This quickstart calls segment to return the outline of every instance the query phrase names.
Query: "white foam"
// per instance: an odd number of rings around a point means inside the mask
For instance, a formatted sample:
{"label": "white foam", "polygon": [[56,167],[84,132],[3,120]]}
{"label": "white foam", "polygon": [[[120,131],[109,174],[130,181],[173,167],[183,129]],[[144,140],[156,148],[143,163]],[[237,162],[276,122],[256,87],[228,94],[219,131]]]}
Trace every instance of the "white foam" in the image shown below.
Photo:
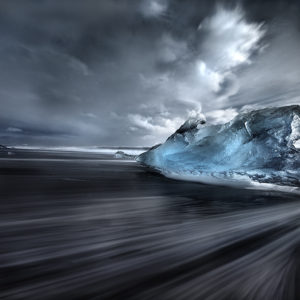
{"label": "white foam", "polygon": [[182,174],[178,174],[170,172],[166,172],[162,171],[161,173],[165,176],[172,179],[186,181],[196,182],[213,185],[227,186],[236,188],[240,188],[262,190],[266,190],[282,192],[297,194],[300,194],[300,188],[291,186],[286,186],[268,183],[262,183],[252,180],[248,176],[244,176],[236,174],[229,178],[224,178],[206,174],[204,175]]}
{"label": "white foam", "polygon": [[17,149],[32,150],[51,151],[72,152],[83,152],[90,153],[107,154],[114,155],[117,151],[121,151],[129,155],[139,155],[144,152],[146,151],[146,149],[140,148],[109,148],[87,147],[79,147],[69,146],[53,147],[31,146],[16,146],[13,148]]}

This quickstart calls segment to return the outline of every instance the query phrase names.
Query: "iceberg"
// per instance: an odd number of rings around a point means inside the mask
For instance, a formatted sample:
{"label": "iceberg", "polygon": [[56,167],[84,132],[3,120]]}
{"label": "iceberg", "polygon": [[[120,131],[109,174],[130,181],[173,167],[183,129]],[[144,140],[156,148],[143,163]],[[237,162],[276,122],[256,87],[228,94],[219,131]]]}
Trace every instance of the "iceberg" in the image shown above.
{"label": "iceberg", "polygon": [[190,118],[173,134],[163,144],[155,146],[137,158],[139,162],[156,169],[165,175],[175,178],[196,180],[208,183],[227,184],[270,184],[299,187],[300,183],[300,105],[291,105],[293,106],[267,108],[239,114],[230,122],[220,125],[209,125],[202,119]]}
{"label": "iceberg", "polygon": [[117,151],[114,155],[115,158],[120,159],[135,159],[136,157],[136,155],[128,154],[126,152],[122,151]]}

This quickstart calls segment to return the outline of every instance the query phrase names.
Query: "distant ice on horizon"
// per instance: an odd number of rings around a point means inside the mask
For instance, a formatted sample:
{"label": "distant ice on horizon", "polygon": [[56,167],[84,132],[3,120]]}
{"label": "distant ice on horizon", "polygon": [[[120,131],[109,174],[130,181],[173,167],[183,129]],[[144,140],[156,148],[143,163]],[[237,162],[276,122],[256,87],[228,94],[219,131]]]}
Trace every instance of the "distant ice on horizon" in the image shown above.
{"label": "distant ice on horizon", "polygon": [[27,146],[17,146],[13,147],[16,149],[33,150],[52,151],[73,152],[79,152],[105,154],[114,155],[117,151],[121,150],[123,152],[128,155],[136,156],[141,154],[147,150],[147,148],[139,147],[106,147],[108,148],[104,147],[93,146],[87,147],[65,146],[52,147],[38,146],[31,146],[25,145]]}

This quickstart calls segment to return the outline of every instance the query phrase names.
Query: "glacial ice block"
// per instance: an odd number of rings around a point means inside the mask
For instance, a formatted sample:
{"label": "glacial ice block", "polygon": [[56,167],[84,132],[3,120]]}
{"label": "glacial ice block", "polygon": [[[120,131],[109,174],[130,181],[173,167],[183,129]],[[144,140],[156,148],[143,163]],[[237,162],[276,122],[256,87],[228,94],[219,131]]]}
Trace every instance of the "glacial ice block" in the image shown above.
{"label": "glacial ice block", "polygon": [[300,186],[300,105],[280,107],[262,109],[240,114],[231,121],[222,125],[207,125],[203,120],[189,119],[173,134],[163,144],[156,146],[139,156],[137,160],[170,176],[197,179],[201,181],[216,183],[236,182],[250,180],[251,182],[268,183],[283,185]]}

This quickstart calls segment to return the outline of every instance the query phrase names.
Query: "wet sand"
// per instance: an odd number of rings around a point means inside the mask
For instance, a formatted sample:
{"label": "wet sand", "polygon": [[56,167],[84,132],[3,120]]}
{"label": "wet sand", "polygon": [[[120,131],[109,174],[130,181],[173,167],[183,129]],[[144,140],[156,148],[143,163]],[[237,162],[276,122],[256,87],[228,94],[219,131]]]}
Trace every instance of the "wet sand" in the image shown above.
{"label": "wet sand", "polygon": [[168,179],[133,161],[116,159],[111,155],[93,153],[18,150],[9,156],[0,154],[0,273],[0,299],[224,299],[300,299],[299,270],[300,248],[300,207],[299,196],[270,191],[247,190],[213,186]]}

